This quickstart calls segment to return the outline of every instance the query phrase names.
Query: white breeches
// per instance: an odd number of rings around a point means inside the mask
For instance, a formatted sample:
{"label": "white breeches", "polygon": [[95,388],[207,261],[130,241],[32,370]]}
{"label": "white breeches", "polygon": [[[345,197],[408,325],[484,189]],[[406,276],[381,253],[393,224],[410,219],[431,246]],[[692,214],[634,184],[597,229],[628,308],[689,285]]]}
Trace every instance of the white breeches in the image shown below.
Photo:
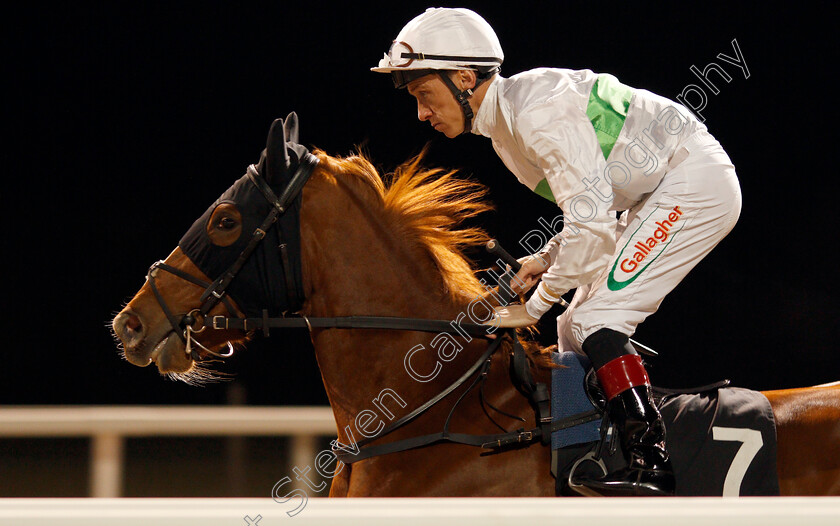
{"label": "white breeches", "polygon": [[741,193],[734,167],[719,143],[707,132],[699,132],[690,138],[675,155],[674,166],[650,195],[621,216],[616,233],[617,239],[616,251],[606,269],[593,283],[578,288],[569,307],[558,319],[559,349],[581,352],[581,344],[587,336],[602,328],[609,328],[632,337],[639,324],[658,309],[662,301],[683,279],[734,227],[741,211]]}

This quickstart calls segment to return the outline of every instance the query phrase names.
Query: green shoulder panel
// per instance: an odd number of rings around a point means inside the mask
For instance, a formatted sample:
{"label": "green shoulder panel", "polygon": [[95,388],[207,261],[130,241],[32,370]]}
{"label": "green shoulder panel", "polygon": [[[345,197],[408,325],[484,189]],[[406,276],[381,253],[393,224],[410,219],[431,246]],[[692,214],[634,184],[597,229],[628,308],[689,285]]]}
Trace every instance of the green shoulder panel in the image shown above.
{"label": "green shoulder panel", "polygon": [[[623,127],[633,92],[632,88],[622,84],[614,76],[607,74],[599,74],[591,91],[587,107],[586,114],[593,126],[604,157],[608,158]],[[557,202],[546,179],[544,179],[537,184],[533,191],[542,197],[552,202]]]}
{"label": "green shoulder panel", "polygon": [[546,179],[542,179],[533,190],[536,194],[552,202],[556,202],[555,198],[551,189]]}
{"label": "green shoulder panel", "polygon": [[614,76],[607,74],[599,74],[591,91],[586,112],[587,116],[594,127],[599,144],[606,160],[612,150],[624,124],[629,106],[633,93],[633,89],[620,83]]}

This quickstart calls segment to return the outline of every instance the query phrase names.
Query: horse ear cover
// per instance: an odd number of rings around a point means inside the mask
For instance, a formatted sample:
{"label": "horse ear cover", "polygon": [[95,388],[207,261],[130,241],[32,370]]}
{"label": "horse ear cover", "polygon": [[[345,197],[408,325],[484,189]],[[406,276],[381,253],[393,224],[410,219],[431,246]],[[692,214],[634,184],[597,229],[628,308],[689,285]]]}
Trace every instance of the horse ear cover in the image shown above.
{"label": "horse ear cover", "polygon": [[[288,310],[296,310],[303,295],[300,256],[299,214],[301,198],[299,193],[266,238],[257,248],[240,272],[241,276],[233,280],[227,290],[247,316],[261,315],[261,309],[268,307],[272,316]],[[259,226],[272,206],[245,175],[236,182],[199,217],[179,241],[179,245],[187,257],[206,275],[213,281],[226,271],[250,240],[249,234]],[[293,112],[285,120],[277,119],[272,123],[266,143],[266,149],[262,151],[257,168],[258,173],[270,184],[275,193],[280,194],[291,178],[299,163],[308,151],[304,146],[288,141],[288,136],[297,137],[297,117]],[[235,243],[227,247],[213,246],[206,232],[206,225],[216,206],[222,202],[235,202],[243,216],[243,236]],[[285,280],[276,278],[284,276],[283,258],[278,249],[281,244],[285,245],[289,255],[287,263],[293,278],[295,291],[287,291]]]}
{"label": "horse ear cover", "polygon": [[286,142],[297,143],[299,142],[298,118],[295,112],[291,112],[286,118],[284,124],[284,134]]}
{"label": "horse ear cover", "polygon": [[284,119],[275,119],[272,124],[266,142],[266,146],[261,155],[257,170],[260,175],[270,184],[278,180],[282,180],[289,167],[290,163],[287,151],[285,147],[286,141],[286,137],[284,124]]}
{"label": "horse ear cover", "polygon": [[285,119],[276,119],[271,125],[265,148],[257,165],[257,172],[266,179],[269,184],[273,185],[279,182],[285,184],[300,161],[310,151],[298,143],[299,137],[299,121],[295,112],[291,112]]}

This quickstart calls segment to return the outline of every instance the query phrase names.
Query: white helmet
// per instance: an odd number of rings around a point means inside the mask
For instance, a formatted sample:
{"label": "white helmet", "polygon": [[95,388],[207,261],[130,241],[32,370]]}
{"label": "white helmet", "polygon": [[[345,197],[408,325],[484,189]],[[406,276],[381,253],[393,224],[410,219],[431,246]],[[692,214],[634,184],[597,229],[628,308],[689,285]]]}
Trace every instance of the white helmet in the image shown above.
{"label": "white helmet", "polygon": [[[402,88],[415,79],[437,71],[460,70],[477,70],[478,76],[476,87],[494,74],[499,72],[504,56],[499,40],[491,26],[480,16],[471,10],[462,8],[430,8],[405,25],[377,66],[372,71],[382,73],[391,73],[396,88]],[[467,100],[472,94],[472,90],[460,91],[445,73],[439,73],[465,111],[465,134],[469,131],[473,115]]]}
{"label": "white helmet", "polygon": [[[504,57],[499,41],[493,29],[481,16],[470,10],[462,8],[430,8],[410,21],[400,32],[388,52],[371,71],[396,74],[413,70],[453,70],[476,69],[480,71],[495,70],[502,64]],[[395,75],[395,83],[399,88],[408,83],[396,78],[400,75]]]}

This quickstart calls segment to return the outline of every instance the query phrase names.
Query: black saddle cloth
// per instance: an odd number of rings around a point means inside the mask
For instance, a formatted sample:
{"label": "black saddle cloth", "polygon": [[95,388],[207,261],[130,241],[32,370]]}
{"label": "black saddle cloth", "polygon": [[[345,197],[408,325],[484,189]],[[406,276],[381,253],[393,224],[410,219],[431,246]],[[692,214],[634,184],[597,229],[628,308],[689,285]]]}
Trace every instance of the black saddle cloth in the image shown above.
{"label": "black saddle cloth", "polygon": [[[676,476],[676,496],[759,496],[780,495],[776,465],[776,438],[774,417],[768,400],[760,392],[727,386],[691,394],[656,393],[659,407],[666,426],[666,441]],[[553,470],[558,479],[558,492],[561,492],[570,470],[583,454],[602,460],[604,468],[594,466],[591,461],[581,462],[577,469],[606,469],[610,472],[627,464],[612,427],[606,418],[552,435]],[[575,411],[590,410],[595,406],[586,392],[583,379],[588,365],[584,358],[563,353],[556,358],[567,368],[555,370],[552,377],[552,418],[558,419],[570,416]]]}

